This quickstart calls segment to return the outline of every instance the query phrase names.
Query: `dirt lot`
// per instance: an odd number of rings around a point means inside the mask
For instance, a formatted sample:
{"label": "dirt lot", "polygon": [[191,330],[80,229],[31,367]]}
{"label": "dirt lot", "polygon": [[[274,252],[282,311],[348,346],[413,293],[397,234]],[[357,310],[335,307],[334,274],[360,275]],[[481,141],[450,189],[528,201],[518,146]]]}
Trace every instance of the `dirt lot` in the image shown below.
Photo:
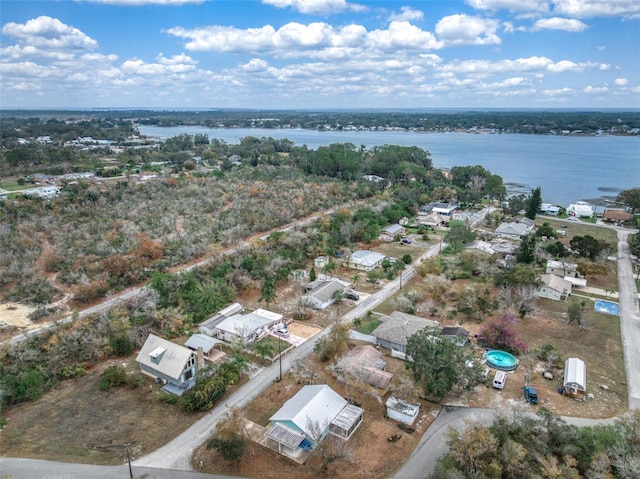
{"label": "dirt lot", "polygon": [[[244,455],[238,463],[228,463],[213,450],[207,450],[204,445],[197,449],[192,459],[194,469],[209,473],[229,474],[252,478],[303,479],[314,479],[318,477],[348,477],[354,479],[372,479],[389,477],[397,470],[411,453],[422,435],[437,413],[438,406],[421,401],[420,415],[412,427],[416,430],[410,433],[400,430],[397,422],[384,417],[383,401],[361,391],[355,394],[357,403],[365,410],[363,422],[348,442],[354,457],[349,461],[340,460],[329,464],[328,469],[323,469],[322,458],[319,454],[311,456],[303,465],[299,465],[273,451],[255,443],[249,443]],[[302,387],[290,376],[285,376],[283,381],[270,387],[244,410],[245,418],[264,426],[268,425],[270,417],[291,397]],[[321,378],[319,382],[329,384],[335,391],[344,396],[346,392],[343,385],[324,372],[325,365],[312,362],[311,367],[319,372]],[[403,362],[388,357],[390,371],[406,374]],[[400,438],[395,442],[391,442],[387,439],[396,435]]]}

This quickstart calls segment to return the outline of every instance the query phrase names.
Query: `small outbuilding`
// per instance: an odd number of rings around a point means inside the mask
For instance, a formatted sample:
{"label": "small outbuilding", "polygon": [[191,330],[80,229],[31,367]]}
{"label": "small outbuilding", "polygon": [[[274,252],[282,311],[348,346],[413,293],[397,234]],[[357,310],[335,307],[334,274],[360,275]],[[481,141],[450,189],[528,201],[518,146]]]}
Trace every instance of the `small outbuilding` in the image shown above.
{"label": "small outbuilding", "polygon": [[412,425],[419,413],[420,404],[408,402],[391,395],[386,402],[386,415],[390,418],[408,425]]}
{"label": "small outbuilding", "polygon": [[565,362],[564,378],[563,383],[563,394],[578,399],[585,400],[587,392],[586,368],[585,362],[577,358],[568,358]]}

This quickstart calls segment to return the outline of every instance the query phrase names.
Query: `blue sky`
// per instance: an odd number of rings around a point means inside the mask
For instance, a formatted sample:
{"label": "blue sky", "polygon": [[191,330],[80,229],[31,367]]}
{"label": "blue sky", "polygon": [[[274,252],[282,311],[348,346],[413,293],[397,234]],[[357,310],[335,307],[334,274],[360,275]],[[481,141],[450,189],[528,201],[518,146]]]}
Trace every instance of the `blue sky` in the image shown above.
{"label": "blue sky", "polygon": [[640,0],[499,0],[431,1],[376,0],[372,1],[316,0],[0,0],[0,108],[256,108],[260,109],[413,108],[640,108]]}

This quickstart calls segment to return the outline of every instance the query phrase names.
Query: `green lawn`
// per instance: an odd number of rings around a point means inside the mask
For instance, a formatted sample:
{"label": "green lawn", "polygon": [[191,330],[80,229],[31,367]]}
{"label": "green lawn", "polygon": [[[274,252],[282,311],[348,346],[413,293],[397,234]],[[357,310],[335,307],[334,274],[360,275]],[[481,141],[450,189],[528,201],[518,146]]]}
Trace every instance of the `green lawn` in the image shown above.
{"label": "green lawn", "polygon": [[362,320],[360,325],[354,329],[357,331],[363,334],[369,334],[379,325],[383,322],[377,319],[371,319],[367,320]]}

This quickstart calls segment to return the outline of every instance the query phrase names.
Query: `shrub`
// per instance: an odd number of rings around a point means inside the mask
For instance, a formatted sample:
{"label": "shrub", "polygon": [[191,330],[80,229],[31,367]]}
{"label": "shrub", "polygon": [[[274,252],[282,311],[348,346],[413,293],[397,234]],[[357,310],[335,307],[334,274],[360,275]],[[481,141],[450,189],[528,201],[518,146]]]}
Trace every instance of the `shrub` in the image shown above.
{"label": "shrub", "polygon": [[180,398],[179,396],[169,393],[163,391],[159,391],[157,395],[158,400],[165,403],[170,404],[177,404]]}
{"label": "shrub", "polygon": [[236,461],[240,459],[244,452],[246,444],[244,438],[237,436],[228,439],[214,438],[207,442],[207,449],[214,449],[220,453],[225,460],[230,461]]}
{"label": "shrub", "polygon": [[134,348],[134,344],[130,337],[126,333],[116,335],[109,340],[109,345],[113,351],[114,355],[120,357],[129,355],[133,352]]}
{"label": "shrub", "polygon": [[106,390],[113,387],[119,387],[125,385],[127,382],[127,375],[125,367],[120,365],[113,365],[106,368],[100,376],[99,386],[100,390]]}

